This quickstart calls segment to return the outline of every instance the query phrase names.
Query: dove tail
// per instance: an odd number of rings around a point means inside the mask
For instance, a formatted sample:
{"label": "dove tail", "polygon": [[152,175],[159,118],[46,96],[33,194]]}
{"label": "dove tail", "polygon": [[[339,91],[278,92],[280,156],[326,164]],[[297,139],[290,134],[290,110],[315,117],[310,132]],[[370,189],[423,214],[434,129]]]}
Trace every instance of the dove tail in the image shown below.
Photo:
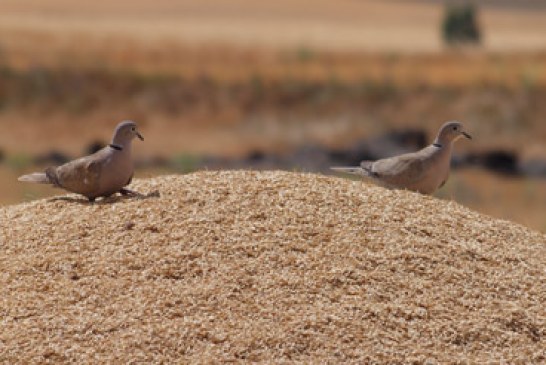
{"label": "dove tail", "polygon": [[37,173],[26,174],[28,175],[23,175],[18,178],[18,181],[24,182],[37,183],[46,184],[50,184],[52,183],[48,176],[47,177],[46,173],[36,172]]}
{"label": "dove tail", "polygon": [[331,170],[345,173],[358,175],[363,176],[367,176],[369,175],[368,171],[364,169],[361,167],[330,167]]}

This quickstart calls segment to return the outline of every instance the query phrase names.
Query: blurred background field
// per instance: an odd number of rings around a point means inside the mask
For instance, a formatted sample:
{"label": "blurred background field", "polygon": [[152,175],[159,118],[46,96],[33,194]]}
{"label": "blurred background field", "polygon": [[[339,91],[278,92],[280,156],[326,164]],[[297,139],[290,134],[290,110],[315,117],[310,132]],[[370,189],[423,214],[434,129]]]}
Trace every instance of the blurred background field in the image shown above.
{"label": "blurred background field", "polygon": [[251,0],[157,1],[142,0],[113,2],[53,0],[3,0],[0,4],[0,204],[12,204],[58,193],[52,188],[17,183],[17,175],[87,153],[93,146],[107,142],[117,121],[135,119],[147,140],[134,146],[138,177],[208,168],[278,168],[325,172],[331,163],[353,163],[364,157],[377,157],[417,148],[431,139],[444,120],[462,120],[475,140],[457,142],[453,176],[437,196],[454,200],[479,211],[546,232],[546,2],[527,0],[515,2],[500,0],[477,2],[476,15],[481,37],[475,45],[448,45],[442,38],[442,25],[448,6],[444,1],[292,0],[261,2]]}

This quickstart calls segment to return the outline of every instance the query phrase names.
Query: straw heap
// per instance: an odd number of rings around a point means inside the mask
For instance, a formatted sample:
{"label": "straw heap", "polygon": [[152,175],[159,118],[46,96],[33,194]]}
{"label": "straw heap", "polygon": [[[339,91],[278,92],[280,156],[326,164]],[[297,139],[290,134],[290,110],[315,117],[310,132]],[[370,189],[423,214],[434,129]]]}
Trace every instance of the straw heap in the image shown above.
{"label": "straw heap", "polygon": [[162,177],[135,181],[132,187],[144,193],[157,189],[162,195],[145,199],[117,198],[92,204],[73,196],[0,208],[0,363],[36,362],[115,363],[260,361],[266,363],[367,363],[499,362],[546,362],[546,236],[518,225],[478,214],[455,203],[403,191],[391,191],[359,182],[316,175],[281,172],[226,171]]}

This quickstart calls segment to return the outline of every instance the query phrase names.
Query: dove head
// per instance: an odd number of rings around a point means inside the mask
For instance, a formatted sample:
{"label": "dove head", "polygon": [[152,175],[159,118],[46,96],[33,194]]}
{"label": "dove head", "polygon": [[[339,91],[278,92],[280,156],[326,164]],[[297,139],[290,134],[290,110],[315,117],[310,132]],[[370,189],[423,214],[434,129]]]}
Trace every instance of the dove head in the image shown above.
{"label": "dove head", "polygon": [[464,136],[469,139],[472,139],[470,135],[464,131],[462,123],[455,121],[451,121],[445,123],[441,128],[435,141],[435,144],[446,145],[450,144],[455,141],[459,138]]}
{"label": "dove head", "polygon": [[119,123],[116,128],[112,140],[112,144],[122,146],[124,146],[131,143],[131,141],[137,136],[140,140],[144,140],[141,134],[138,132],[136,123],[132,121],[124,121]]}

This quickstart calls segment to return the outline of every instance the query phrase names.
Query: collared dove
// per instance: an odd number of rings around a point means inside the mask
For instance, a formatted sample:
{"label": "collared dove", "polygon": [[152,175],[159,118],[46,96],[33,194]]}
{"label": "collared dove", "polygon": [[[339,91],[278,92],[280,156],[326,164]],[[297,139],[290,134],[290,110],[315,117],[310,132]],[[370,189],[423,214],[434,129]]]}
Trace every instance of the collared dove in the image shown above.
{"label": "collared dove", "polygon": [[132,121],[123,121],[117,125],[113,135],[112,142],[107,146],[93,154],[69,162],[57,167],[49,167],[45,171],[24,175],[18,178],[19,181],[37,183],[50,184],[68,191],[86,196],[92,202],[98,197],[107,197],[118,192],[124,195],[133,195],[137,193],[123,188],[131,182],[134,168],[131,153],[132,140],[136,137],[143,140],[142,135],[138,132],[136,124]]}
{"label": "collared dove", "polygon": [[462,136],[471,139],[470,135],[464,131],[461,123],[457,121],[445,122],[439,131],[434,143],[416,152],[373,161],[362,161],[359,167],[332,167],[331,170],[364,176],[369,178],[388,188],[405,189],[419,192],[423,194],[431,194],[444,185],[448,178],[450,167],[452,148],[453,143]]}

